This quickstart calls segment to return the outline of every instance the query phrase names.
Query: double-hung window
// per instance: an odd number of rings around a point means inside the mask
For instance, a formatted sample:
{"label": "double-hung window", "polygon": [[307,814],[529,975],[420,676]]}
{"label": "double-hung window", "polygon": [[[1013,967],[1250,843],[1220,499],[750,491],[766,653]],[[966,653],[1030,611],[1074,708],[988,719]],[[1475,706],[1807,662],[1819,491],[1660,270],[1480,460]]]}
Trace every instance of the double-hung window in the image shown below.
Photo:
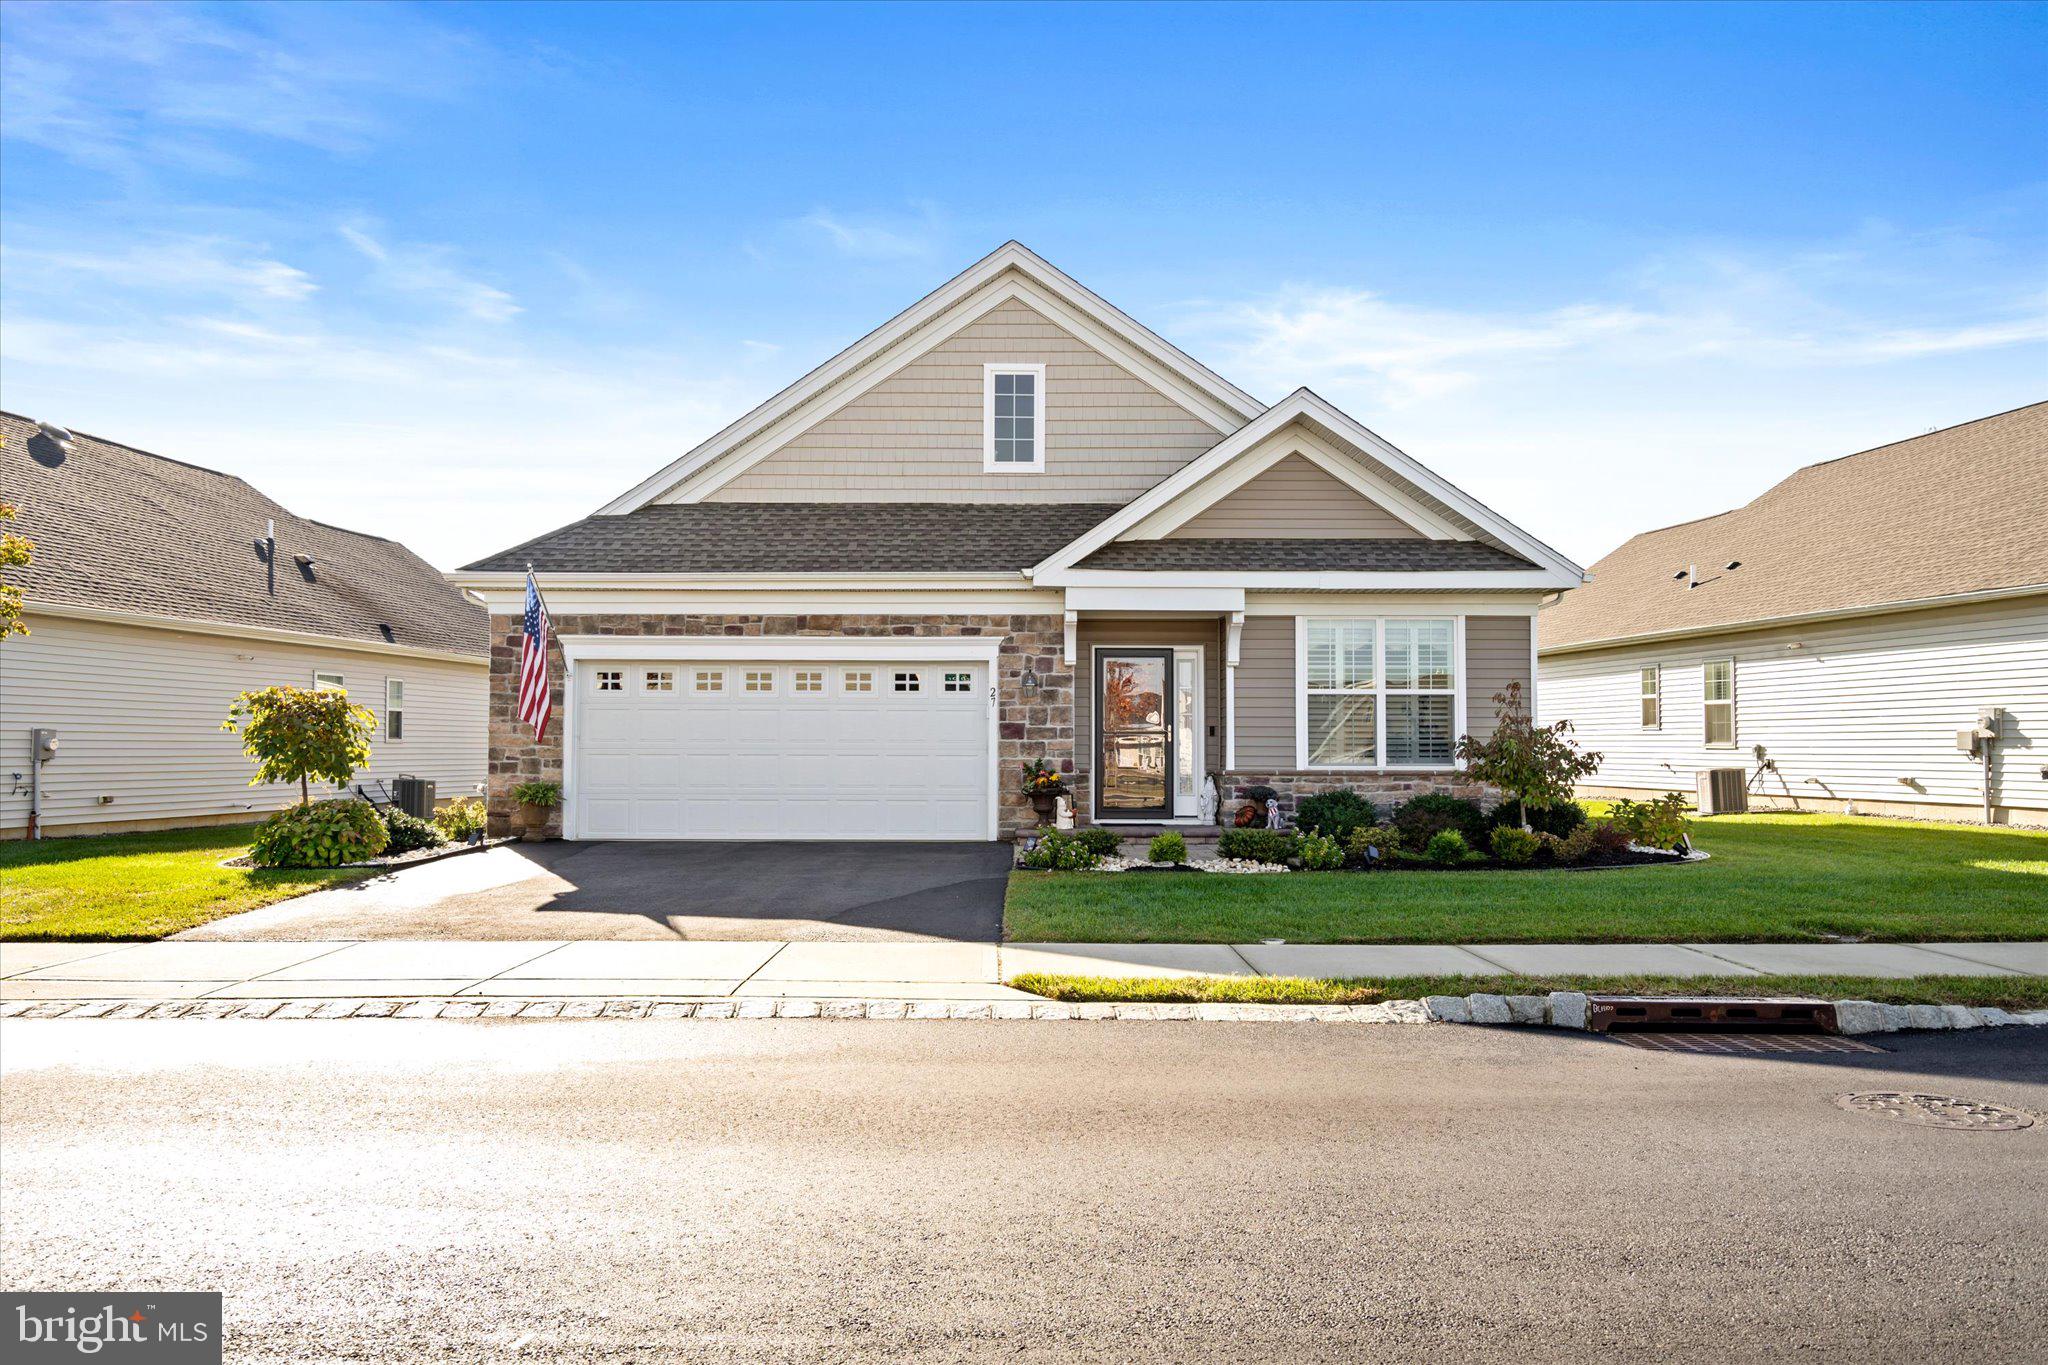
{"label": "double-hung window", "polygon": [[404,729],[404,684],[402,680],[387,677],[385,707],[385,736],[387,740],[395,741],[403,739]]}
{"label": "double-hung window", "polygon": [[1736,741],[1735,696],[1735,672],[1733,659],[1708,660],[1703,666],[1704,724],[1704,742],[1711,747],[1733,747]]}
{"label": "double-hung window", "polygon": [[316,671],[314,675],[314,688],[315,692],[326,691],[345,691],[345,677],[339,673]]}
{"label": "double-hung window", "polygon": [[1302,621],[1301,763],[1309,768],[1447,768],[1452,766],[1456,721],[1456,628],[1453,620],[1434,618],[1312,618]]}
{"label": "double-hung window", "polygon": [[1655,665],[1640,668],[1640,728],[1653,730],[1661,728],[1661,680],[1660,667]]}
{"label": "double-hung window", "polygon": [[1029,473],[1043,470],[1045,368],[1043,364],[993,363],[984,366],[984,472],[1007,473]]}

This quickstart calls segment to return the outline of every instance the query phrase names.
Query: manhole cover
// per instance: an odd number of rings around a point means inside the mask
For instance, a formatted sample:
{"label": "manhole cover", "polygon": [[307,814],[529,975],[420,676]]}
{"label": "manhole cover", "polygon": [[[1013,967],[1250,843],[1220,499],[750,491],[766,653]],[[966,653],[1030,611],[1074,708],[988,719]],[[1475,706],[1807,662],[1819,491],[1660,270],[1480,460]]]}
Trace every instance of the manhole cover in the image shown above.
{"label": "manhole cover", "polygon": [[1913,1092],[1855,1092],[1838,1096],[1833,1103],[1845,1110],[1916,1125],[1963,1131],[1994,1132],[2020,1131],[2033,1125],[2035,1117],[2018,1109],[1945,1095]]}

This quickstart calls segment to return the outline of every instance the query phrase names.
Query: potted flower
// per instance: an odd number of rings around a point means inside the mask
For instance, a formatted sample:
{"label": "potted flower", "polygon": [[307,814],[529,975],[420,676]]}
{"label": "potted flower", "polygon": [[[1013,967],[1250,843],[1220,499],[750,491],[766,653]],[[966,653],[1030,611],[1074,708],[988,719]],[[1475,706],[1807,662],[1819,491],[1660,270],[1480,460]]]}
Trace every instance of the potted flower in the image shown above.
{"label": "potted flower", "polygon": [[520,783],[511,792],[520,805],[522,842],[538,842],[544,840],[549,809],[559,803],[561,794],[560,784],[552,781],[538,780]]}
{"label": "potted flower", "polygon": [[1042,828],[1052,822],[1058,798],[1069,793],[1069,787],[1061,774],[1041,759],[1024,764],[1022,791],[1030,800]]}

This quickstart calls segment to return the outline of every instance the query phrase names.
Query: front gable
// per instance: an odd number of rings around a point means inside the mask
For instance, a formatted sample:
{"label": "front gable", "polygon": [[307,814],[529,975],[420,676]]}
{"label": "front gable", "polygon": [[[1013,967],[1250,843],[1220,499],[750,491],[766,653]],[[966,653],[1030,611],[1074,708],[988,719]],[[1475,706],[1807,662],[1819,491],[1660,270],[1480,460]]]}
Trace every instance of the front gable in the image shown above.
{"label": "front gable", "polygon": [[1263,537],[1271,539],[1361,538],[1388,539],[1424,539],[1426,533],[1297,452],[1293,452],[1165,534],[1166,539],[1222,539]]}
{"label": "front gable", "polygon": [[[1225,432],[1020,297],[1006,295],[968,323],[702,495],[711,502],[921,502],[925,501],[1122,503],[1136,497],[1214,445]],[[1023,473],[991,473],[984,468],[984,366],[1009,363],[1043,366],[1043,469]]]}
{"label": "front gable", "polygon": [[[983,337],[1059,351],[1062,365],[1077,366],[1072,394],[1099,410],[1112,410],[1123,431],[1141,439],[1135,464],[1140,468],[1183,459],[1183,451],[1204,448],[1264,409],[1262,404],[1022,246],[1011,241],[598,511],[600,516],[622,515],[651,504],[703,502],[817,430],[814,444],[796,447],[744,495],[754,500],[971,500],[982,469],[966,488],[951,473],[908,474],[928,451],[958,449],[959,433],[871,429],[904,426],[903,407],[848,408],[879,387],[900,380],[889,396],[900,402],[933,376],[905,371],[970,328],[987,329]],[[1136,473],[1123,469],[1094,477],[1095,487],[1025,489],[1034,501],[1096,496],[1112,502]],[[883,436],[879,476],[860,473],[879,449],[865,438]],[[850,429],[816,430],[843,416]],[[1060,422],[1056,392],[1051,420]],[[1072,454],[1090,448],[1069,442]],[[882,486],[862,487],[870,476]]]}

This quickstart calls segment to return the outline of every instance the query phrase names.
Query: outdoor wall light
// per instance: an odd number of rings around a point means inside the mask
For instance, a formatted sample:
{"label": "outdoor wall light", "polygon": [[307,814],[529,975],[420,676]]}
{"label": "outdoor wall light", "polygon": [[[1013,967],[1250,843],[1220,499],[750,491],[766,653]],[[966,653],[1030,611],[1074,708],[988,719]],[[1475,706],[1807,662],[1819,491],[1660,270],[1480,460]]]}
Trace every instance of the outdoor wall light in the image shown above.
{"label": "outdoor wall light", "polygon": [[1021,688],[1025,691],[1037,691],[1040,685],[1040,679],[1033,669],[1027,665],[1023,671],[1020,681]]}

